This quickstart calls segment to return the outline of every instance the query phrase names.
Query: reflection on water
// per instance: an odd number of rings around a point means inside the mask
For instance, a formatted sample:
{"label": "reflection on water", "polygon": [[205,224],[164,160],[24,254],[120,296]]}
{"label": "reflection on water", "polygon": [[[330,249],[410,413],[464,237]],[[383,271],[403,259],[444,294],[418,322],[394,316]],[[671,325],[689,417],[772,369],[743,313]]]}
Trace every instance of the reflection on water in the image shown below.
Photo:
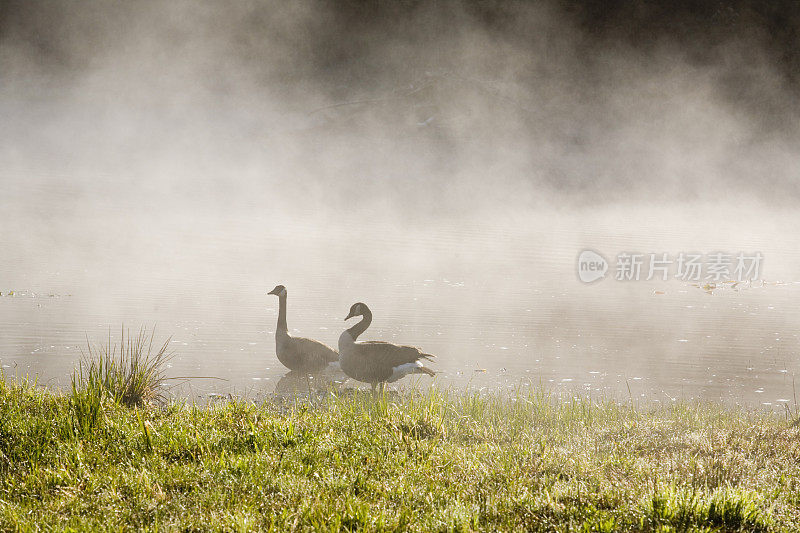
{"label": "reflection on water", "polygon": [[[277,302],[265,293],[278,282],[287,285],[289,331],[336,346],[350,304],[367,301],[376,316],[363,338],[411,344],[437,355],[435,386],[510,389],[524,382],[570,393],[663,402],[679,399],[699,399],[775,407],[794,400],[794,378],[800,369],[796,275],[800,258],[791,243],[796,221],[783,215],[740,217],[704,209],[704,231],[696,231],[689,210],[650,207],[632,210],[588,210],[569,214],[550,212],[478,222],[458,221],[412,227],[377,221],[369,225],[295,223],[291,217],[185,218],[164,219],[158,229],[127,226],[111,216],[97,234],[69,218],[51,231],[57,235],[81,227],[82,234],[59,243],[34,231],[18,239],[29,243],[0,259],[0,362],[7,375],[37,375],[40,384],[65,385],[87,341],[102,342],[123,324],[132,328],[157,325],[156,339],[172,335],[171,375],[191,378],[172,393],[202,397],[211,394],[263,394],[330,386],[328,381],[288,375],[273,354]],[[759,251],[764,254],[763,278],[782,282],[708,292],[681,281],[619,282],[609,278],[590,285],[577,281],[575,258],[586,247],[613,257],[617,252]],[[399,385],[427,387],[430,380],[406,379]]]}
{"label": "reflection on water", "polygon": [[312,374],[296,371],[288,371],[276,381],[273,392],[279,395],[310,394],[316,392],[327,392],[341,389],[342,385],[346,381],[346,377],[340,372],[332,372],[328,371]]}

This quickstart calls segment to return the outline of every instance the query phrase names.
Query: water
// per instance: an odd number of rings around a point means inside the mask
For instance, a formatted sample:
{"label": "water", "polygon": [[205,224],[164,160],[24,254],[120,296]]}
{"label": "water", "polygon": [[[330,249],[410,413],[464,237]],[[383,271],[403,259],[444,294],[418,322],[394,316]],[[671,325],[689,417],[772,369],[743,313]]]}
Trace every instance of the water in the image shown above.
{"label": "water", "polygon": [[[698,399],[774,409],[794,403],[794,380],[800,369],[797,329],[800,257],[791,240],[798,215],[781,210],[700,204],[587,206],[561,210],[549,207],[425,217],[408,220],[397,214],[317,212],[243,201],[232,210],[190,203],[171,208],[164,200],[149,206],[141,194],[114,193],[108,202],[69,187],[58,177],[61,189],[13,180],[3,202],[0,268],[0,363],[8,376],[29,375],[42,384],[64,387],[87,344],[118,338],[120,327],[156,326],[156,340],[170,337],[175,354],[167,374],[184,378],[171,394],[201,398],[230,392],[254,396],[272,392],[286,371],[275,358],[273,340],[278,301],[265,293],[278,283],[288,287],[288,322],[291,333],[311,337],[335,346],[351,303],[365,301],[376,316],[364,338],[412,344],[436,355],[437,386],[505,391],[527,382],[561,393],[659,402]],[[679,280],[619,282],[609,278],[588,286],[578,281],[575,270],[577,254],[589,247],[612,259],[618,252],[762,252],[762,283],[710,291]],[[429,386],[429,378],[405,379],[399,386]]]}

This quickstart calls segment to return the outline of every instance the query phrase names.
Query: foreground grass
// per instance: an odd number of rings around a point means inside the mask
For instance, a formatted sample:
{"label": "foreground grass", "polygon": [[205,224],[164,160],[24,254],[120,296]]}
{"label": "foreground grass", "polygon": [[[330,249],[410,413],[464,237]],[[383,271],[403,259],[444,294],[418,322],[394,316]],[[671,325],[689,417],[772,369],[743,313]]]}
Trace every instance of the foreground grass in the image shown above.
{"label": "foreground grass", "polygon": [[111,528],[249,530],[373,530],[694,531],[793,531],[800,527],[800,429],[785,418],[708,406],[680,405],[668,408],[636,409],[612,403],[596,404],[584,400],[563,404],[531,391],[512,398],[430,392],[374,399],[369,394],[331,395],[321,400],[257,405],[245,402],[222,403],[204,408],[179,404],[157,409],[128,408],[104,398],[99,410],[84,409],[80,395],[71,397],[0,379],[0,530]]}
{"label": "foreground grass", "polygon": [[119,352],[116,344],[112,342],[110,331],[107,344],[93,345],[87,342],[87,350],[78,369],[72,376],[72,397],[79,399],[79,404],[96,410],[101,396],[108,394],[115,402],[131,407],[139,407],[165,398],[160,392],[167,380],[163,368],[173,355],[167,351],[171,338],[167,339],[159,348],[153,344],[155,335],[154,329],[149,335],[145,327],[141,328],[138,333],[133,335],[123,326],[121,330]]}

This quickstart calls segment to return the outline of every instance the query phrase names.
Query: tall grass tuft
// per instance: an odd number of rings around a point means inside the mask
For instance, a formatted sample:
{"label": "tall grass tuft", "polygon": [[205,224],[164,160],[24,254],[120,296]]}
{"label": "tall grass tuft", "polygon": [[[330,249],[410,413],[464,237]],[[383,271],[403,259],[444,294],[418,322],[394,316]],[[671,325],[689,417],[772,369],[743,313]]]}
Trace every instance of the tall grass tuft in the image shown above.
{"label": "tall grass tuft", "polygon": [[89,437],[99,425],[102,417],[102,404],[104,393],[98,380],[89,380],[84,378],[83,370],[80,369],[72,374],[72,392],[69,403],[72,416],[72,422],[71,427],[73,435],[84,438]]}
{"label": "tall grass tuft", "polygon": [[162,388],[168,379],[164,372],[165,365],[174,354],[167,351],[171,337],[158,348],[153,345],[155,331],[148,333],[145,327],[140,329],[137,335],[133,335],[123,327],[118,353],[116,343],[112,344],[110,332],[108,342],[99,346],[90,344],[87,339],[87,353],[83,353],[83,359],[80,366],[77,387],[73,376],[73,397],[76,390],[94,391],[98,394],[107,394],[116,402],[129,407],[137,407],[165,400]]}

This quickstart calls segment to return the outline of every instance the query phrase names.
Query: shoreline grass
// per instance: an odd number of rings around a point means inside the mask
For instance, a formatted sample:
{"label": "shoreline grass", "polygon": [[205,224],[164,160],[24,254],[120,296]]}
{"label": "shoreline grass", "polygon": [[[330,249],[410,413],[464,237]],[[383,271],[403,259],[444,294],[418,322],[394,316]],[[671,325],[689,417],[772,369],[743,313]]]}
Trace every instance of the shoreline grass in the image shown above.
{"label": "shoreline grass", "polygon": [[123,326],[121,330],[119,352],[117,352],[117,344],[113,342],[109,331],[107,344],[93,345],[87,339],[87,352],[82,353],[82,359],[78,369],[71,377],[73,398],[80,398],[81,401],[99,403],[102,395],[109,395],[113,401],[129,407],[139,407],[156,402],[162,402],[166,400],[161,391],[168,378],[164,375],[164,367],[174,354],[166,351],[172,338],[167,339],[160,348],[154,349],[155,329],[148,334],[146,328],[142,327],[137,334],[133,335]]}
{"label": "shoreline grass", "polygon": [[512,397],[430,391],[374,398],[367,393],[331,394],[312,401],[300,398],[279,403],[221,402],[203,407],[179,402],[158,407],[132,408],[106,397],[87,411],[74,394],[93,395],[80,387],[65,395],[3,378],[0,382],[0,530],[75,529],[223,530],[376,530],[683,531],[793,531],[800,527],[800,428],[785,417],[706,404],[633,407],[624,404],[578,400],[565,404],[531,388]]}

